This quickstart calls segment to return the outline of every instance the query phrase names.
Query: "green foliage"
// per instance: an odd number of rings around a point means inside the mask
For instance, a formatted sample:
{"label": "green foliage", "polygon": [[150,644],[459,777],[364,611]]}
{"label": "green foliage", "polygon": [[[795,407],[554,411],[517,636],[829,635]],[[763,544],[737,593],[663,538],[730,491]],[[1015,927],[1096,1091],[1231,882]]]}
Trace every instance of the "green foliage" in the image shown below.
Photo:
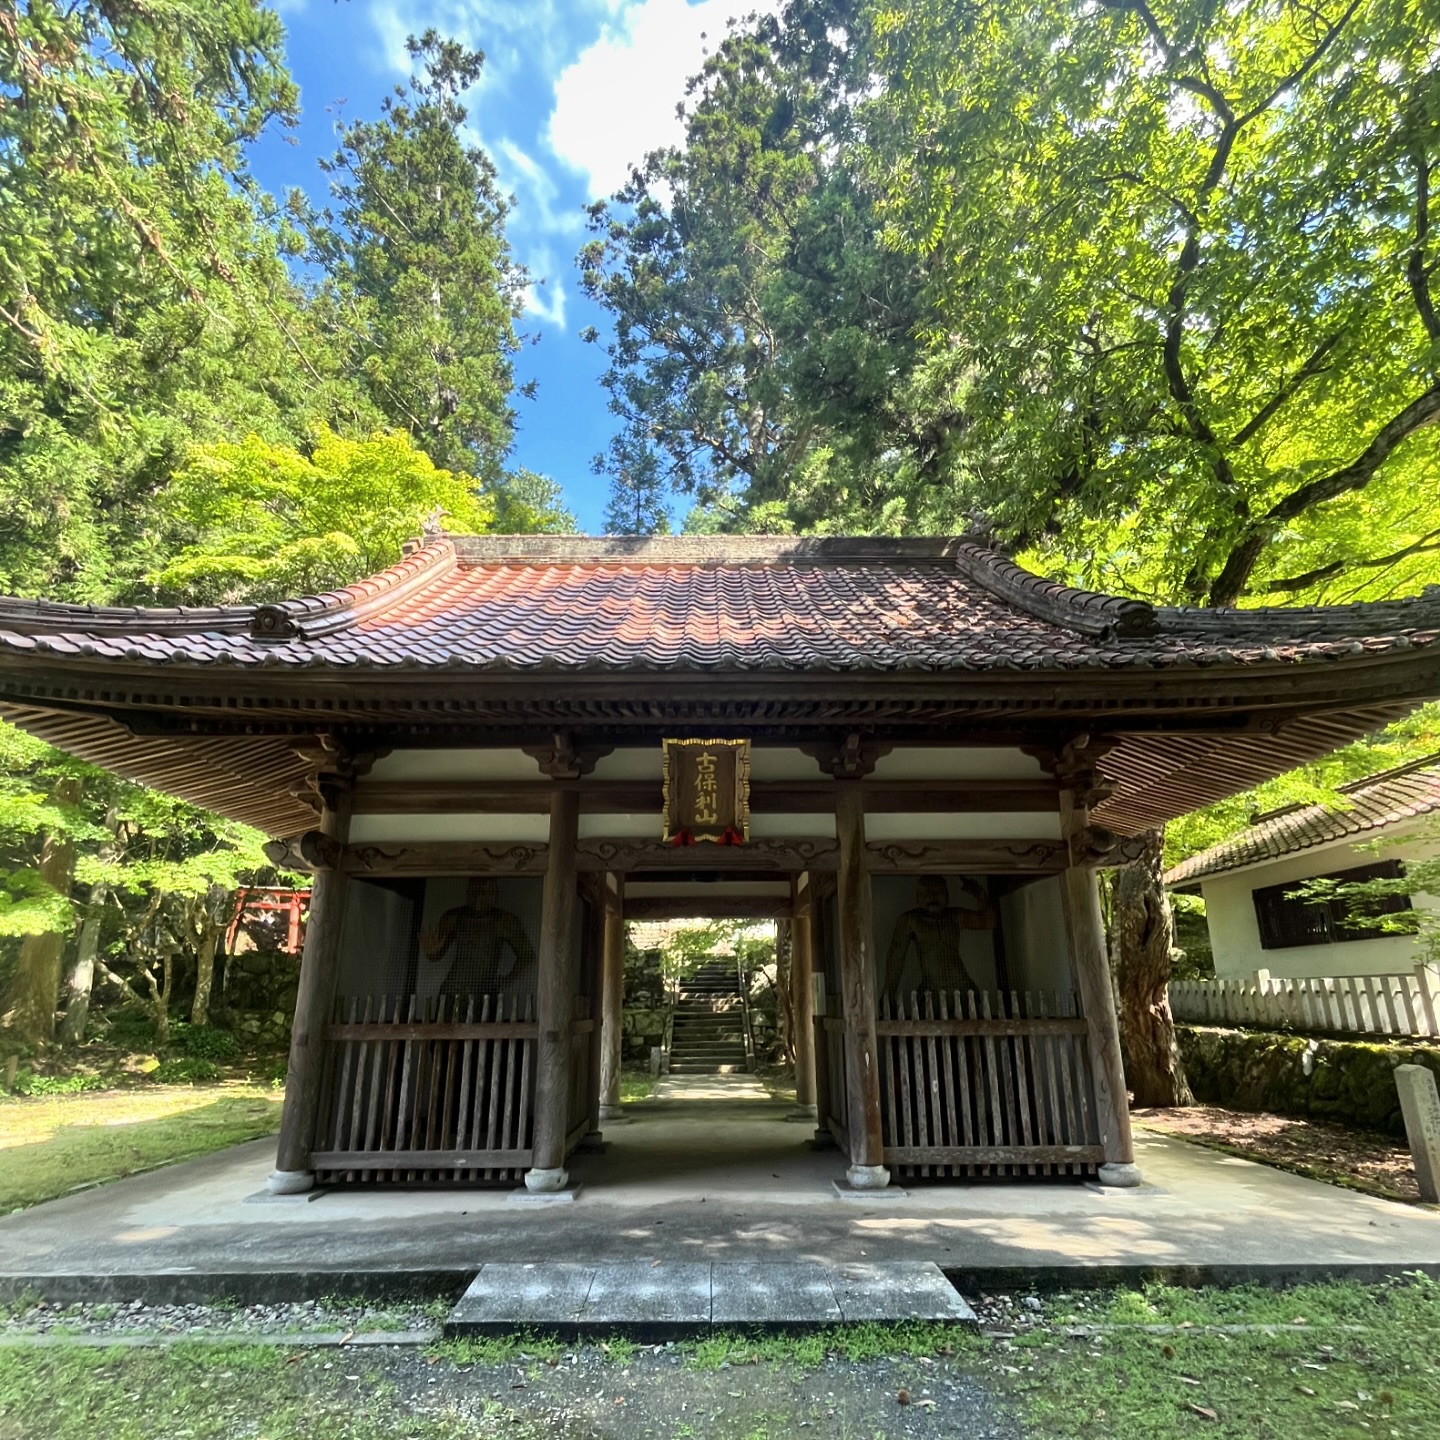
{"label": "green foliage", "polygon": [[459,97],[479,82],[484,57],[431,31],[406,43],[420,74],[383,101],[380,119],[350,123],[340,131],[340,149],[322,168],[330,175],[335,207],[309,220],[312,255],[330,279],[324,305],[336,339],[345,348],[346,364],[390,425],[404,430],[439,466],[492,481],[498,478],[513,430],[511,357],[519,344],[514,328],[528,276],[512,257],[503,229],[509,206],[497,188],[495,169],[486,153],[466,140],[466,111]]}
{"label": "green foliage", "polygon": [[236,1058],[239,1048],[234,1036],[228,1032],[208,1026],[177,1024],[172,1031],[172,1042],[188,1057],[195,1059],[228,1062]]}
{"label": "green foliage", "polygon": [[775,942],[773,928],[758,926],[751,922],[730,920],[677,928],[670,934],[661,951],[661,971],[668,980],[680,978],[702,965],[717,958],[740,964],[748,973],[774,961]]}
{"label": "green foliage", "polygon": [[465,533],[489,530],[496,511],[468,480],[437,468],[402,432],[377,433],[365,439],[347,439],[321,428],[307,455],[252,434],[242,442],[197,447],[160,502],[181,543],[151,580],[157,596],[169,603],[208,603],[276,599],[341,587],[398,561],[403,541],[418,534],[427,520],[443,512],[448,527]]}
{"label": "green foliage", "polygon": [[29,1071],[18,1071],[13,1093],[36,1097],[64,1095],[98,1091],[108,1089],[113,1082],[103,1075],[82,1073],[59,1076],[40,1075]]}
{"label": "green foliage", "polygon": [[154,1082],[166,1084],[194,1083],[216,1080],[221,1074],[220,1068],[213,1060],[186,1055],[162,1061],[149,1076]]}
{"label": "green foliage", "polygon": [[919,351],[913,334],[920,320],[918,269],[909,257],[881,248],[874,196],[847,155],[855,124],[854,98],[864,83],[861,7],[841,0],[794,0],[781,20],[759,17],[725,38],[689,87],[685,147],[651,154],[612,203],[591,208],[592,239],[579,256],[584,292],[612,313],[615,329],[604,380],[620,430],[595,467],[613,478],[609,528],[646,533],[668,529],[668,496],[674,489],[697,497],[711,526],[779,531],[895,528],[901,516],[886,509],[895,471],[926,471],[945,427],[933,413],[918,416],[911,389]]}
{"label": "green foliage", "polygon": [[1432,0],[1329,0],[1313,6],[1122,0],[1084,6],[1053,0],[1021,8],[925,0],[877,8],[879,70],[869,167],[886,190],[887,239],[915,257],[927,275],[926,364],[936,383],[964,392],[965,432],[956,452],[954,515],[971,502],[1047,569],[1127,593],[1227,605],[1244,596],[1337,601],[1409,591],[1439,574],[1440,508],[1432,478],[1440,453],[1440,329],[1431,288],[1436,262],[1428,199],[1440,153],[1440,102],[1432,50],[1440,16]]}
{"label": "green foliage", "polygon": [[1167,826],[1165,862],[1168,867],[1225,839],[1252,824],[1255,816],[1288,806],[1318,804],[1344,809],[1349,803],[1337,787],[1440,752],[1440,703],[1430,703],[1386,728],[1254,788],[1175,820]]}
{"label": "green foliage", "polygon": [[109,599],[141,569],[160,538],[148,515],[151,497],[193,442],[255,429],[275,437],[297,437],[312,419],[339,420],[357,415],[287,267],[285,230],[252,189],[244,149],[271,120],[291,121],[296,91],[283,66],[281,23],[259,0],[142,0],[119,7],[88,1],[31,0],[0,26],[0,88],[9,98],[0,116],[0,591],[88,601]]}

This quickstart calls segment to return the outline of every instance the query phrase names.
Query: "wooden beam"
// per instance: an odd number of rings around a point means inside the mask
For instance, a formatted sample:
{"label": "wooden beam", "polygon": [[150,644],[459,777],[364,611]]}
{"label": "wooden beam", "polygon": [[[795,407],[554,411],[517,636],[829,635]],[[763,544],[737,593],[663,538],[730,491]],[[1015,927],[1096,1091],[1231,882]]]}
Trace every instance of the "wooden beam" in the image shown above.
{"label": "wooden beam", "polygon": [[797,890],[798,902],[795,906],[791,929],[791,1009],[795,1051],[796,1111],[799,1116],[814,1118],[818,1115],[816,1100],[815,1033],[813,1014],[813,941],[809,892],[807,886]]}
{"label": "wooden beam", "polygon": [[[1117,1167],[1115,1174],[1124,1184],[1138,1183],[1118,1026],[1095,870],[1073,864],[1061,873],[1062,908],[1082,1011],[1087,1027],[1099,1122],[1106,1164]],[[1088,811],[1080,797],[1084,792],[1083,780],[1078,777],[1075,786],[1062,792],[1061,803],[1062,824],[1067,836],[1080,837],[1088,825]]]}
{"label": "wooden beam", "polygon": [[[266,1184],[273,1193],[301,1193],[313,1187],[314,1164],[311,1153],[316,1140],[319,1105],[327,1053],[326,1034],[334,1006],[340,960],[340,944],[346,913],[349,877],[342,869],[318,869],[313,882],[295,1006],[275,1170]],[[334,847],[343,847],[348,835],[352,787],[346,775],[327,776],[322,791],[321,830]]]}
{"label": "wooden beam", "polygon": [[606,885],[602,963],[601,1008],[602,1030],[601,1041],[600,1122],[621,1118],[620,1076],[622,1061],[622,1038],[625,940],[623,911],[620,895]]}
{"label": "wooden beam", "polygon": [[[654,839],[597,837],[576,841],[575,863],[578,873],[620,872],[785,873],[833,873],[839,865],[839,845],[830,839],[758,839],[737,847],[708,844],[674,847]],[[547,868],[547,845],[537,841],[369,841],[348,845],[337,856],[338,867],[352,876],[427,877],[454,875],[544,875]],[[918,874],[939,872],[1057,874],[1066,867],[1067,847],[1063,840],[1024,838],[982,839],[872,841],[865,846],[867,868],[873,873]]]}
{"label": "wooden beam", "polygon": [[843,1007],[847,1114],[851,1183],[866,1188],[884,1188],[890,1178],[883,1171],[883,1140],[875,1018],[875,974],[873,900],[865,842],[863,789],[859,780],[843,780],[836,783],[836,825],[839,838],[838,897],[840,974]]}
{"label": "wooden beam", "polygon": [[1100,1164],[1106,1159],[1103,1149],[1098,1146],[1039,1146],[909,1147],[885,1147],[884,1156],[886,1165],[921,1165],[1074,1164]]}
{"label": "wooden beam", "polygon": [[330,1171],[417,1170],[428,1169],[451,1170],[518,1169],[530,1165],[533,1151],[526,1149],[506,1150],[464,1150],[460,1151],[426,1150],[346,1151],[319,1152],[312,1156],[316,1169]]}
{"label": "wooden beam", "polygon": [[574,920],[577,898],[575,850],[578,827],[578,797],[573,789],[555,789],[552,797],[538,958],[537,1015],[539,1031],[536,1054],[536,1069],[533,1164],[526,1176],[527,1188],[540,1193],[562,1189],[568,1181],[563,1165],[567,1147],[567,1126],[571,1084],[571,1034],[575,985]]}
{"label": "wooden beam", "polygon": [[[1056,813],[1059,793],[1053,778],[1031,779],[955,779],[866,782],[866,813]],[[355,814],[547,813],[552,786],[548,783],[501,781],[367,781],[356,795]],[[834,804],[834,780],[757,781],[751,784],[751,809],[754,814],[832,813]],[[586,779],[570,782],[579,792],[581,814],[650,813],[661,814],[661,783]]]}
{"label": "wooden beam", "polygon": [[829,839],[770,840],[761,838],[736,847],[707,843],[690,846],[670,846],[658,840],[591,838],[578,842],[577,866],[580,870],[653,871],[753,871],[776,872],[799,871],[816,865],[833,869],[838,862],[838,845]]}

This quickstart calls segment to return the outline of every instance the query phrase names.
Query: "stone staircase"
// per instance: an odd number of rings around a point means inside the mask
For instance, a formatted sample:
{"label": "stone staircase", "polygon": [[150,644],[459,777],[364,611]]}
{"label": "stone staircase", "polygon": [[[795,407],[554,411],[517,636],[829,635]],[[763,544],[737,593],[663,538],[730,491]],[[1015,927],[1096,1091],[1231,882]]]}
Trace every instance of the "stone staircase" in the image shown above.
{"label": "stone staircase", "polygon": [[733,961],[715,960],[698,967],[681,982],[672,1027],[669,1070],[671,1074],[707,1074],[744,1073],[750,1068],[745,1037],[746,1012]]}

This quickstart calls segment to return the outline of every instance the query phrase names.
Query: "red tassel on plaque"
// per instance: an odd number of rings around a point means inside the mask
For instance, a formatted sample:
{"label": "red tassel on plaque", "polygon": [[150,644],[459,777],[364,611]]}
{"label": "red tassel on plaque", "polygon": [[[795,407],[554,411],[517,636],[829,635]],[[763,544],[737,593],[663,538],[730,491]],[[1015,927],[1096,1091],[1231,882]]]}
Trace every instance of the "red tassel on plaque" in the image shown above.
{"label": "red tassel on plaque", "polygon": [[718,839],[717,843],[721,845],[739,846],[745,843],[743,835],[733,826],[727,826]]}
{"label": "red tassel on plaque", "polygon": [[692,846],[696,843],[692,832],[687,828],[681,828],[671,837],[670,844],[674,847]]}

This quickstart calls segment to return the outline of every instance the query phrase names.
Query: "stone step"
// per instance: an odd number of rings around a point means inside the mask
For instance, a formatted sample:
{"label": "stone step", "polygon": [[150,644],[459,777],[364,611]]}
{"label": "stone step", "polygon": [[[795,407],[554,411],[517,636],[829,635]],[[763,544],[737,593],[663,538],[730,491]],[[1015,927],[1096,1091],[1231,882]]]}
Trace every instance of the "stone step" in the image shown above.
{"label": "stone step", "polygon": [[739,1074],[748,1073],[748,1067],[744,1062],[726,1063],[713,1063],[706,1061],[677,1061],[672,1058],[669,1069],[671,1074]]}
{"label": "stone step", "polygon": [[976,1315],[934,1262],[918,1261],[824,1265],[818,1263],[643,1261],[595,1265],[561,1262],[484,1264],[443,1326],[447,1337],[509,1333],[526,1327],[559,1334],[563,1338],[622,1333],[641,1339],[665,1339],[722,1327],[752,1326],[786,1330],[851,1324],[920,1321],[976,1326]]}

